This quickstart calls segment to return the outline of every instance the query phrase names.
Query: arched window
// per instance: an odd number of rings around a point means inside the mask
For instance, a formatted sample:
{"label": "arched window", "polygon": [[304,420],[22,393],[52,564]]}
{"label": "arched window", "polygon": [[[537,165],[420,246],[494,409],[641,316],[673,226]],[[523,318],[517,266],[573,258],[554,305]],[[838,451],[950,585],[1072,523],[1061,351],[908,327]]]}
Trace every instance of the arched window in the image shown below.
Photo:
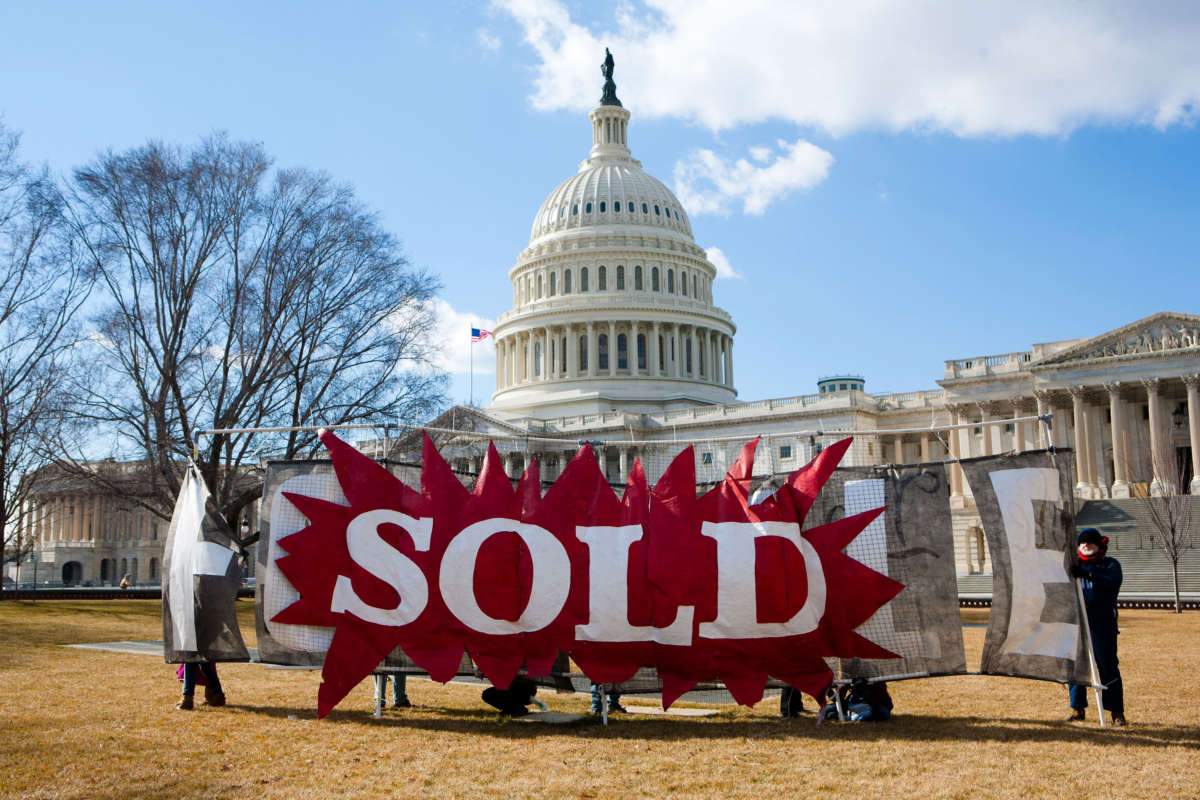
{"label": "arched window", "polygon": [[599,209],[600,213],[605,213],[606,211],[606,203],[605,201],[601,201],[599,205]]}
{"label": "arched window", "polygon": [[656,216],[661,216],[660,208],[658,204],[654,204],[654,212]]}
{"label": "arched window", "polygon": [[643,291],[643,274],[641,264],[634,267],[634,289],[637,291]]}
{"label": "arched window", "polygon": [[597,341],[598,347],[598,369],[606,371],[609,367],[608,336],[605,334],[600,334]]}
{"label": "arched window", "polygon": [[158,564],[158,559],[155,557],[151,557],[149,564],[149,573],[148,580],[154,581],[159,579]]}
{"label": "arched window", "polygon": [[622,264],[617,266],[616,281],[616,290],[625,290],[625,270]]}
{"label": "arched window", "polygon": [[579,366],[581,373],[585,373],[588,369],[588,346],[587,335],[585,334],[579,337]]}
{"label": "arched window", "polygon": [[582,267],[580,273],[580,292],[585,292],[589,291],[588,268],[586,267]]}
{"label": "arched window", "polygon": [[686,340],[685,357],[686,355],[686,372],[689,374],[693,373],[694,369],[693,362],[693,350],[692,341],[689,336]]}
{"label": "arched window", "polygon": [[561,337],[561,343],[559,349],[560,362],[559,367],[559,372],[563,374],[567,373],[567,354],[568,340],[566,336]]}
{"label": "arched window", "polygon": [[574,216],[578,214],[578,205],[577,203],[572,205],[572,209],[571,213],[573,217]]}
{"label": "arched window", "polygon": [[586,203],[585,208],[585,213],[591,213],[592,211],[592,201],[591,203],[590,201]]}
{"label": "arched window", "polygon": [[671,294],[675,293],[675,278],[673,269],[667,269],[667,293]]}
{"label": "arched window", "polygon": [[649,211],[647,203],[643,202],[642,205],[642,213],[648,215]]}
{"label": "arched window", "polygon": [[688,275],[686,271],[681,271],[681,293],[684,297],[688,295]]}
{"label": "arched window", "polygon": [[659,368],[665,371],[667,367],[666,357],[665,342],[663,337],[661,334],[658,338],[658,360]]}
{"label": "arched window", "polygon": [[646,370],[646,338],[644,334],[639,334],[637,337],[637,365],[639,370]]}
{"label": "arched window", "polygon": [[597,281],[597,291],[603,291],[607,290],[607,280],[606,267],[602,265],[598,268]]}
{"label": "arched window", "polygon": [[538,274],[536,277],[536,298],[541,300],[543,293],[543,286],[542,275]]}
{"label": "arched window", "polygon": [[549,296],[554,297],[557,292],[557,273],[552,271],[549,275]]}
{"label": "arched window", "polygon": [[572,292],[572,273],[570,269],[564,270],[563,287],[563,294],[569,294]]}
{"label": "arched window", "polygon": [[656,266],[651,269],[651,287],[652,291],[656,292],[660,291],[659,268]]}
{"label": "arched window", "polygon": [[628,369],[628,349],[627,336],[623,333],[618,335],[617,340],[617,369]]}

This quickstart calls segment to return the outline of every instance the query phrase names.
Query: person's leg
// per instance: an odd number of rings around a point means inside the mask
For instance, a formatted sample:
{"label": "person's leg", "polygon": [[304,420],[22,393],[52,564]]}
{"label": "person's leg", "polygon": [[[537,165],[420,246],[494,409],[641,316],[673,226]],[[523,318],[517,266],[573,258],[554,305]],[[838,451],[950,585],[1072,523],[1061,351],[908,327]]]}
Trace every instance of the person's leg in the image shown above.
{"label": "person's leg", "polygon": [[210,706],[218,707],[226,705],[226,699],[221,687],[215,664],[211,662],[205,661],[198,665],[199,669],[203,674],[207,683],[205,687],[205,703]]}
{"label": "person's leg", "polygon": [[601,702],[601,689],[599,684],[593,683],[590,685],[591,697],[590,711],[593,713],[600,713],[602,709]]}
{"label": "person's leg", "polygon": [[610,712],[622,713],[626,713],[626,709],[619,702],[621,695],[618,691],[613,691],[608,694],[608,707]]}
{"label": "person's leg", "polygon": [[1068,718],[1069,721],[1075,721],[1085,719],[1088,703],[1087,694],[1089,687],[1085,685],[1073,684],[1069,684],[1069,704],[1072,712]]}
{"label": "person's leg", "polygon": [[1113,636],[1094,641],[1093,645],[1100,682],[1106,687],[1101,693],[1101,703],[1104,709],[1115,717],[1124,717],[1123,690],[1118,664],[1116,641],[1117,637]]}
{"label": "person's leg", "polygon": [[393,689],[394,707],[401,708],[411,707],[411,704],[406,693],[406,674],[402,673],[395,673],[393,676]]}
{"label": "person's leg", "polygon": [[197,665],[193,663],[184,663],[182,697],[176,708],[180,710],[192,710],[194,707],[194,697],[197,669]]}
{"label": "person's leg", "polygon": [[503,712],[508,702],[508,693],[493,686],[486,689],[482,692],[481,697],[485,702],[498,710]]}

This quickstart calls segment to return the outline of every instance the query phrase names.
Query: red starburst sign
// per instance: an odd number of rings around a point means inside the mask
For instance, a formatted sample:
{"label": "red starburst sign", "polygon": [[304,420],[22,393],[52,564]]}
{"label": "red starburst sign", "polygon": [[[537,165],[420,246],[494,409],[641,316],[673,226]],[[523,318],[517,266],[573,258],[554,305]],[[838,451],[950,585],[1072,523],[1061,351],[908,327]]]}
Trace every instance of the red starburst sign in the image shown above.
{"label": "red starburst sign", "polygon": [[271,621],[334,628],[318,698],[318,715],[323,717],[398,646],[436,681],[452,679],[465,649],[488,680],[504,688],[523,666],[529,675],[548,675],[559,649],[567,650],[590,680],[603,683],[627,681],[640,666],[655,667],[663,683],[664,708],[699,681],[722,680],[739,703],[751,705],[761,699],[768,675],[819,695],[833,679],[824,657],[897,657],[854,631],[904,587],[841,552],[883,509],[877,509],[801,532],[805,516],[850,443],[848,438],[826,449],[765,502],[748,504],[755,441],[748,443],[722,483],[697,498],[692,448],[678,455],[652,490],[637,462],[621,498],[610,488],[589,446],[584,445],[543,496],[536,462],[531,463],[514,490],[492,445],[473,491],[463,486],[426,436],[420,493],[329,432],[321,434],[349,506],[287,492],[286,497],[310,520],[308,527],[278,541],[285,553],[276,563],[301,596]]}

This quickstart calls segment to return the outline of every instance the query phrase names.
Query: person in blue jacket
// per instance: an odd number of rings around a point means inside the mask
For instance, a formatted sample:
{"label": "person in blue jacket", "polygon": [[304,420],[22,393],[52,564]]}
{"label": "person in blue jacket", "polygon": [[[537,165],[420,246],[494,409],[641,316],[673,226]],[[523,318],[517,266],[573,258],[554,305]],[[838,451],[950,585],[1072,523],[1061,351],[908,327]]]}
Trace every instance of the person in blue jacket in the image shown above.
{"label": "person in blue jacket", "polygon": [[[1117,613],[1117,598],[1122,582],[1122,568],[1117,560],[1107,556],[1108,539],[1094,528],[1086,528],[1078,532],[1078,559],[1071,566],[1071,573],[1081,584],[1096,666],[1100,682],[1105,687],[1101,692],[1102,712],[1108,710],[1113,726],[1125,726],[1122,680],[1118,666],[1117,645],[1118,630]],[[1087,686],[1071,684],[1069,691],[1071,714],[1068,721],[1085,720],[1087,704]]]}

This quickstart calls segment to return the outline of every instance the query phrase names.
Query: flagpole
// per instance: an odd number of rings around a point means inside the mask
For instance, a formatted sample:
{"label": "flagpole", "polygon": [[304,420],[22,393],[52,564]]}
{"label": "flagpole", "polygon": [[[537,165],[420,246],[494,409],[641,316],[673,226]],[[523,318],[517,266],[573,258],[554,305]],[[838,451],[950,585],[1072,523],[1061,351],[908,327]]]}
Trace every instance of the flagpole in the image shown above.
{"label": "flagpole", "polygon": [[469,406],[473,407],[473,353],[474,337],[472,333],[470,337],[469,346],[470,380]]}

